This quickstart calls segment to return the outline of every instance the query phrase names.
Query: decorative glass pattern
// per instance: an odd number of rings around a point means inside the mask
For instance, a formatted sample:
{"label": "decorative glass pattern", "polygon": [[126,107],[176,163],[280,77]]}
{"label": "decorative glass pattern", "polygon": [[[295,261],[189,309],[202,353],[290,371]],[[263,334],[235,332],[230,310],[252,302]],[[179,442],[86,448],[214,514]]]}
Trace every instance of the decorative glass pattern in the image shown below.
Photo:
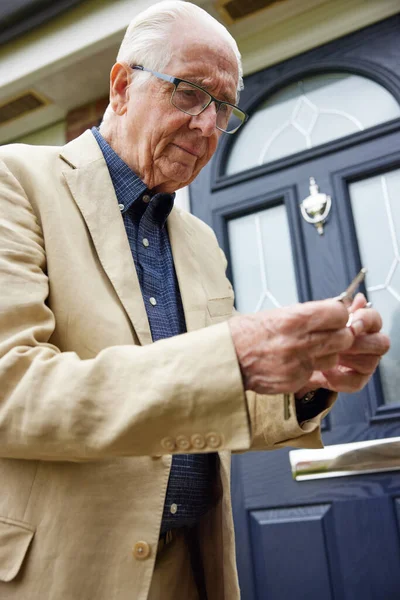
{"label": "decorative glass pattern", "polygon": [[366,282],[368,297],[383,316],[383,329],[391,338],[391,350],[381,359],[380,370],[385,402],[391,404],[400,402],[400,169],[388,173],[352,183],[349,188],[362,265],[368,268]]}
{"label": "decorative glass pattern", "polygon": [[274,95],[261,105],[239,132],[226,164],[226,174],[230,175],[325,143],[369,128],[381,123],[400,117],[400,106],[390,93],[380,85],[371,80],[361,76],[343,73],[330,73],[322,75],[311,76],[288,86]]}
{"label": "decorative glass pattern", "polygon": [[233,219],[228,222],[228,230],[230,246],[231,263],[234,279],[237,309],[244,314],[291,304],[298,302],[289,230],[285,205],[281,205],[253,213],[249,215]]}

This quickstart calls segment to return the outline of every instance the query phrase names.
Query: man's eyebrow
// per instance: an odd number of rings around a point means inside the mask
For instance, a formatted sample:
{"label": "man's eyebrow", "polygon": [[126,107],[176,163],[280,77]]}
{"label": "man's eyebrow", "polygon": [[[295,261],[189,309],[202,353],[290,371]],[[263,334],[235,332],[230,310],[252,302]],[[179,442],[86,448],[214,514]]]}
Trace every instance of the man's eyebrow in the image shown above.
{"label": "man's eyebrow", "polygon": [[[211,94],[214,95],[208,86],[204,84],[204,80],[198,77],[188,77],[186,80],[197,85],[205,90]],[[236,97],[234,98],[225,94],[221,94],[221,99],[231,104],[235,104],[236,101]]]}

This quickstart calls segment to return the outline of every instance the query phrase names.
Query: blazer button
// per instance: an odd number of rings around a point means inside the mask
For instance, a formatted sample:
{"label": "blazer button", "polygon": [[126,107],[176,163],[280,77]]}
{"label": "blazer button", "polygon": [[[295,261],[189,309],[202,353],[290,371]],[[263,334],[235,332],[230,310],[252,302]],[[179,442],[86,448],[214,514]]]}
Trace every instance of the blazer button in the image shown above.
{"label": "blazer button", "polygon": [[204,436],[200,434],[193,434],[191,437],[191,443],[194,449],[202,449],[205,447],[206,443]]}
{"label": "blazer button", "polygon": [[214,432],[210,432],[206,437],[206,442],[209,448],[215,449],[221,446],[222,442],[222,438],[219,434]]}
{"label": "blazer button", "polygon": [[133,554],[136,559],[139,560],[143,560],[149,557],[151,549],[148,543],[144,541],[138,541],[134,546],[133,550]]}
{"label": "blazer button", "polygon": [[166,437],[161,440],[161,446],[166,450],[170,452],[174,450],[176,445],[175,442],[175,440],[171,437]]}
{"label": "blazer button", "polygon": [[191,444],[189,440],[186,436],[181,435],[176,437],[176,444],[179,450],[185,451],[189,449],[191,446]]}

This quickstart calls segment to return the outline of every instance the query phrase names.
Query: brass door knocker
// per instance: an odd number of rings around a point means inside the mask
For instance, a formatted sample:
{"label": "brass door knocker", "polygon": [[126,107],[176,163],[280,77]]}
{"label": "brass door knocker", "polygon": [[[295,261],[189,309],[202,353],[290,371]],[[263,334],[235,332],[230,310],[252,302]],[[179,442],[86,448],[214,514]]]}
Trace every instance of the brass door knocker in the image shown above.
{"label": "brass door knocker", "polygon": [[332,203],[331,197],[329,195],[319,192],[319,188],[315,181],[314,177],[310,177],[310,196],[304,199],[300,205],[302,215],[306,222],[315,225],[319,234],[323,235],[323,224],[325,223],[330,211]]}

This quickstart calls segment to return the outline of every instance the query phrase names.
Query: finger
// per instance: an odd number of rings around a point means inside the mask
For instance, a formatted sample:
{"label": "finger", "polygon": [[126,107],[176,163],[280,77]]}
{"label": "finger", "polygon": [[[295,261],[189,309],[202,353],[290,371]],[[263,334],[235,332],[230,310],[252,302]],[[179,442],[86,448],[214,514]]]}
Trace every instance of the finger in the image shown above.
{"label": "finger", "polygon": [[320,357],[315,359],[314,364],[314,369],[318,371],[322,371],[332,369],[336,367],[339,361],[339,355],[336,353],[329,355]]}
{"label": "finger", "polygon": [[339,360],[340,365],[344,366],[365,375],[371,375],[375,371],[379,364],[381,358],[374,355],[370,355],[367,354],[363,355],[342,355]]}
{"label": "finger", "polygon": [[337,331],[317,332],[310,333],[304,336],[303,340],[304,348],[311,356],[316,358],[329,355],[336,353],[346,353],[352,347],[355,338],[349,329],[345,327]]}
{"label": "finger", "polygon": [[370,333],[379,332],[382,327],[382,319],[380,313],[374,309],[370,308],[366,309],[362,308],[358,309],[351,314],[351,327],[355,335],[366,332]]}
{"label": "finger", "polygon": [[352,393],[360,390],[365,386],[369,379],[370,375],[365,375],[343,366],[339,366],[331,370],[322,372],[328,382],[329,387],[334,390],[347,393]]}
{"label": "finger", "polygon": [[322,388],[334,390],[330,383],[324,375],[322,371],[315,370],[309,379],[306,384],[310,389],[315,389]]}
{"label": "finger", "polygon": [[365,308],[366,304],[367,304],[367,300],[364,295],[365,294],[359,293],[358,293],[354,298],[350,307],[349,308],[349,312],[351,313],[361,308]]}
{"label": "finger", "polygon": [[334,331],[345,327],[348,317],[348,312],[344,304],[333,299],[327,299],[329,300],[315,301],[296,305],[292,308],[302,317],[303,329],[305,332],[326,331]]}
{"label": "finger", "polygon": [[384,356],[390,348],[390,340],[385,334],[378,332],[380,333],[368,333],[354,338],[353,343],[349,349],[344,352],[346,354],[369,354],[379,356]]}

